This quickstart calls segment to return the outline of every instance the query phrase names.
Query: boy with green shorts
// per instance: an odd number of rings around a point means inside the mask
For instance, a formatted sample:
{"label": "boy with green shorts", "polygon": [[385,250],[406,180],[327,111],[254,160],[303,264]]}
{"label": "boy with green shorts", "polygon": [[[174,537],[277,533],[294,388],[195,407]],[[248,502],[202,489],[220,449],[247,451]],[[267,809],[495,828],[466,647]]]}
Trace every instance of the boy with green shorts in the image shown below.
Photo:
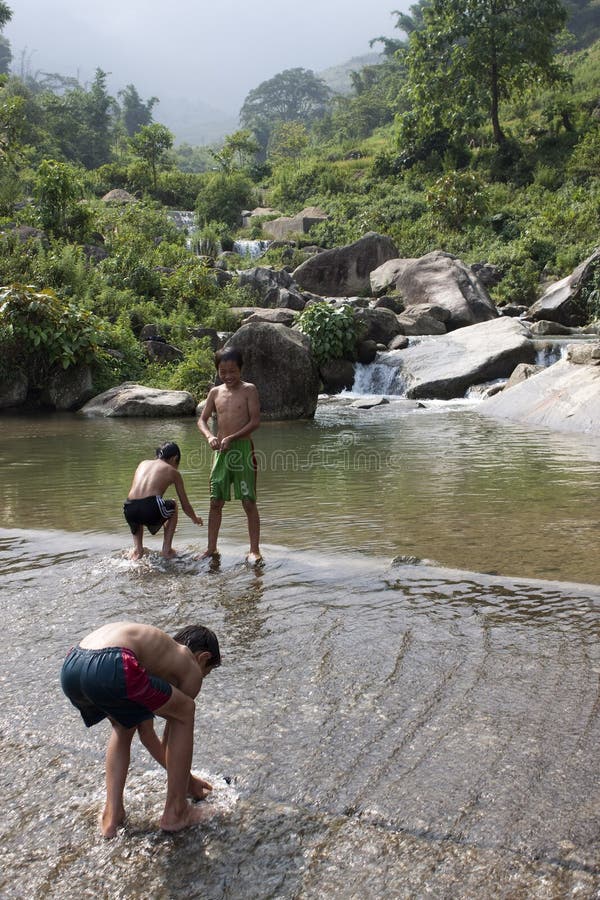
{"label": "boy with green shorts", "polygon": [[[208,546],[202,558],[211,558],[217,555],[217,543],[222,517],[222,511],[225,501],[230,500],[233,486],[235,499],[241,500],[247,518],[250,548],[246,558],[253,566],[262,561],[259,545],[260,531],[260,520],[256,503],[256,463],[251,435],[260,425],[260,408],[258,392],[254,384],[242,381],[241,372],[243,361],[241,352],[233,347],[215,353],[215,363],[221,384],[210,390],[198,423],[199,429],[215,453],[210,478],[210,509],[208,523]],[[214,415],[217,420],[217,435],[212,433],[209,422]]]}

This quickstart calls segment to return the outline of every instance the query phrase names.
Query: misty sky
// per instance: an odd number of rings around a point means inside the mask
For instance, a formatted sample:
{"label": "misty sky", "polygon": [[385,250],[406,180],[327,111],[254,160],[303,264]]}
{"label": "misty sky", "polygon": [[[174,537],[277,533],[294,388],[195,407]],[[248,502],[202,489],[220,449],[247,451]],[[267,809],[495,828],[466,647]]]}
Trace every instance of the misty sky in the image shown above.
{"label": "misty sky", "polygon": [[[236,117],[248,91],[285,69],[297,67],[318,71],[370,52],[369,40],[380,35],[402,37],[395,27],[394,9],[408,10],[411,0],[256,0],[245,2],[238,0],[159,0],[103,0],[99,4],[81,0],[8,0],[14,18],[3,30],[13,49],[13,71],[19,75],[22,58],[30,72],[46,71],[79,77],[82,83],[89,82],[97,66],[111,73],[108,86],[113,93],[132,82],[144,98],[193,97]],[[160,119],[160,105],[154,118]]]}

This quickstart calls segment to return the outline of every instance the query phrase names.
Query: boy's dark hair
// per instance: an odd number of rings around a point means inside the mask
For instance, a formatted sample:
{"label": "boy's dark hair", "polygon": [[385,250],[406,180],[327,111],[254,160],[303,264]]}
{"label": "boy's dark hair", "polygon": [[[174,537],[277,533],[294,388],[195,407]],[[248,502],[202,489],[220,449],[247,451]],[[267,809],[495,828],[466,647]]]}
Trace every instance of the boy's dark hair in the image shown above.
{"label": "boy's dark hair", "polygon": [[177,642],[187,647],[194,653],[208,651],[211,655],[210,666],[215,667],[220,666],[221,662],[220,650],[218,640],[214,632],[206,626],[200,625],[190,625],[183,628],[174,635],[173,639]]}
{"label": "boy's dark hair", "polygon": [[157,459],[169,460],[176,456],[178,464],[181,458],[181,454],[179,446],[173,442],[166,442],[156,449],[155,454]]}
{"label": "boy's dark hair", "polygon": [[241,371],[243,364],[243,357],[242,353],[239,349],[231,347],[219,350],[215,354],[215,367],[218,369],[220,363],[230,361],[235,362]]}

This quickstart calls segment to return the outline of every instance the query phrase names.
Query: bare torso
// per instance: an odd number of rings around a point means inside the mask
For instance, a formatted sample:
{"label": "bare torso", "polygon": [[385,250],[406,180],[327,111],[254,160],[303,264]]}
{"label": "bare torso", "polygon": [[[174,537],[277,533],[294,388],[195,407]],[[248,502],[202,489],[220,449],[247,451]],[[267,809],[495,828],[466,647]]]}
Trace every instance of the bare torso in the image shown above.
{"label": "bare torso", "polygon": [[[116,622],[103,626],[89,634],[79,643],[83,649],[101,649],[111,647],[121,647],[129,649],[135,654],[140,663],[149,673],[160,677],[192,696],[200,689],[202,680],[198,666],[190,650],[156,627],[144,624],[129,622]],[[186,689],[198,682],[194,694]]]}
{"label": "bare torso", "polygon": [[176,471],[173,466],[161,459],[145,460],[140,463],[135,471],[131,487],[127,499],[141,499],[145,497],[158,495],[162,496],[169,486],[174,483]]}
{"label": "bare torso", "polygon": [[245,382],[239,382],[235,389],[231,390],[225,385],[221,385],[213,389],[214,393],[213,399],[217,420],[217,437],[221,440],[244,429],[251,419],[250,404],[256,391],[255,386]]}

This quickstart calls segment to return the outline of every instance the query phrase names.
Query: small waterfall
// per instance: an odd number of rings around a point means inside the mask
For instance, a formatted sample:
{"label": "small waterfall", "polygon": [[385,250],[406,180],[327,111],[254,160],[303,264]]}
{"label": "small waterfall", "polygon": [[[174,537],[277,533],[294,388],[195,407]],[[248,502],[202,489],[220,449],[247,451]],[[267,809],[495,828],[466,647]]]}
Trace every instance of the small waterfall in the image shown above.
{"label": "small waterfall", "polygon": [[167,213],[168,217],[173,221],[178,230],[186,233],[186,246],[188,250],[192,250],[193,240],[193,235],[198,229],[196,222],[195,212],[187,210],[169,210]]}
{"label": "small waterfall", "polygon": [[[355,376],[352,390],[352,394],[367,395],[404,395],[404,388],[397,366],[377,361],[370,364],[363,364],[357,363],[355,367]],[[378,359],[383,356],[392,354],[378,354]]]}
{"label": "small waterfall", "polygon": [[548,367],[563,358],[566,353],[566,343],[546,341],[537,346],[536,353],[535,364],[539,366]]}
{"label": "small waterfall", "polygon": [[248,256],[252,259],[256,259],[266,252],[271,242],[267,240],[236,240],[233,244],[233,251],[241,256]]}

